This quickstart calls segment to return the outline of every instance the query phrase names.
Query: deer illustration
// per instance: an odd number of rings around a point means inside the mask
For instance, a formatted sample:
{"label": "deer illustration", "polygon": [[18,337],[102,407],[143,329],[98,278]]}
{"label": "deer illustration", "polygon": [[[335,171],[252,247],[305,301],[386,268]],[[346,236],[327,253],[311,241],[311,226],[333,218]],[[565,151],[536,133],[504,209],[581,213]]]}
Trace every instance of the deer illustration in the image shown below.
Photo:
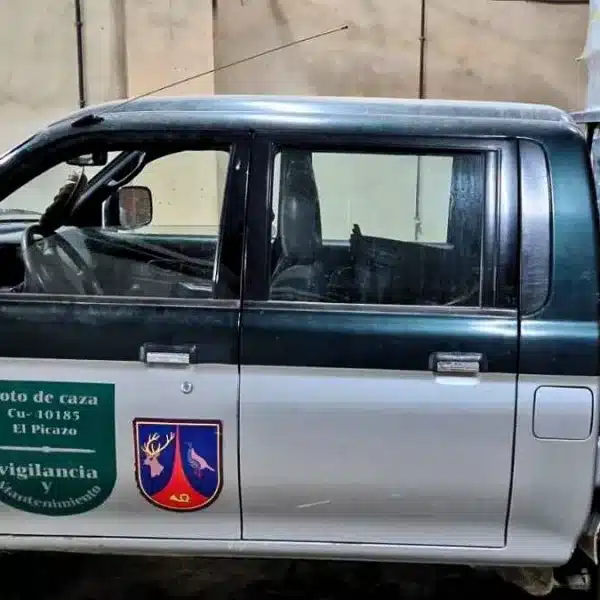
{"label": "deer illustration", "polygon": [[162,445],[159,443],[160,435],[157,433],[152,433],[141,447],[142,452],[145,454],[144,465],[150,467],[150,477],[154,478],[160,475],[163,471],[164,467],[158,460],[161,454],[173,440],[176,434],[172,433],[165,437],[165,441]]}

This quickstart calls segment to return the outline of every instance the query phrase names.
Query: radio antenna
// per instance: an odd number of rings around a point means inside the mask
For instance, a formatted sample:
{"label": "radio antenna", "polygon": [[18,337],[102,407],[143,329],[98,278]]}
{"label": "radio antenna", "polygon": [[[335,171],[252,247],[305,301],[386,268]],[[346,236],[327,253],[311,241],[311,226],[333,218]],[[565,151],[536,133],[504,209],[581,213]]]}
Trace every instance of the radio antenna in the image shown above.
{"label": "radio antenna", "polygon": [[109,106],[92,114],[85,115],[71,124],[75,127],[89,125],[103,121],[101,115],[110,112],[115,112],[127,105],[140,99],[208,75],[219,72],[232,67],[240,65],[264,56],[298,45],[340,32],[349,29],[349,25],[344,25],[332,29],[298,39],[292,41],[246,57],[221,66],[180,79],[160,87],[127,99],[119,103],[115,106]]}

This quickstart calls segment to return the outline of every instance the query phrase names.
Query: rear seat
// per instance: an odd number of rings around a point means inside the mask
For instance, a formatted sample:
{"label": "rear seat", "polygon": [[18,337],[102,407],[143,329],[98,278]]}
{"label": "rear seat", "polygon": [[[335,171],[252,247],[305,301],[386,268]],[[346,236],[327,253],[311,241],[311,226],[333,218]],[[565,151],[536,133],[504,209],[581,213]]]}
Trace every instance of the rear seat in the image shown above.
{"label": "rear seat", "polygon": [[[415,305],[444,305],[450,303],[458,297],[467,294],[473,282],[465,279],[455,267],[456,261],[460,259],[455,248],[449,244],[432,244],[399,241],[362,235],[359,227],[355,224],[351,239],[351,249],[354,265],[356,302],[370,304]],[[474,273],[474,281],[477,282],[478,274]]]}

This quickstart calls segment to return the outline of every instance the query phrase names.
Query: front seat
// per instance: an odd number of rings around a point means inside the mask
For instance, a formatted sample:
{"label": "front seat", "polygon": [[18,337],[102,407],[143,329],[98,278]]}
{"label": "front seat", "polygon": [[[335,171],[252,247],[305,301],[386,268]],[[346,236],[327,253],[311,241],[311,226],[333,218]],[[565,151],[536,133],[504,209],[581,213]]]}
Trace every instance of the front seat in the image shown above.
{"label": "front seat", "polygon": [[281,157],[280,198],[278,232],[281,252],[272,274],[270,296],[271,300],[306,301],[324,301],[325,280],[323,263],[321,259],[322,243],[322,233],[318,193],[312,163],[312,153],[303,151],[283,151]]}

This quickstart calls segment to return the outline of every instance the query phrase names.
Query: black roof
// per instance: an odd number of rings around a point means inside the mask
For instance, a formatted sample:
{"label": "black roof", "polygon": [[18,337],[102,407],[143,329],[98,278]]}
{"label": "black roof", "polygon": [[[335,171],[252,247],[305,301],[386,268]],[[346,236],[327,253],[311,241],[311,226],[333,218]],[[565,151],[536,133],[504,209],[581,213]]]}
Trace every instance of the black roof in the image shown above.
{"label": "black roof", "polygon": [[202,96],[148,97],[127,102],[115,101],[85,108],[58,121],[52,125],[68,124],[88,115],[100,115],[106,118],[117,117],[135,120],[135,116],[161,120],[159,114],[174,116],[193,113],[197,118],[201,112],[209,119],[220,121],[234,118],[239,124],[244,123],[249,126],[264,124],[266,120],[274,120],[281,123],[314,119],[320,121],[326,119],[329,123],[351,119],[363,122],[379,121],[383,118],[398,122],[417,121],[423,118],[443,120],[466,119],[472,120],[519,121],[551,123],[573,123],[567,112],[551,106],[520,103],[468,101],[341,97],[277,96],[269,95],[239,96],[233,95]]}

